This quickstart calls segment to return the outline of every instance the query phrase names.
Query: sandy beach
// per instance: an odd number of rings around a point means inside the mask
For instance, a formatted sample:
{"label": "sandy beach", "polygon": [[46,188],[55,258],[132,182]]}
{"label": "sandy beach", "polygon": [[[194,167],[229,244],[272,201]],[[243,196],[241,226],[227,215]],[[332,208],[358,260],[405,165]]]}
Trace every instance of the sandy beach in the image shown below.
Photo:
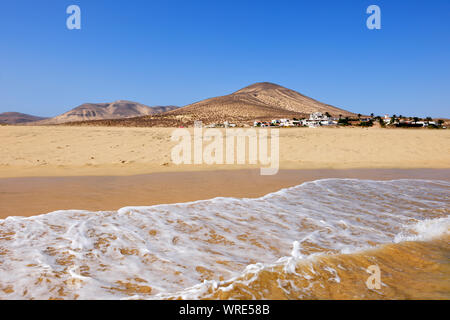
{"label": "sandy beach", "polygon": [[[1,210],[4,215],[32,215],[57,209],[82,208],[103,212],[66,210],[26,218],[10,216],[0,222],[0,296],[12,299],[95,299],[103,298],[162,299],[449,299],[448,273],[448,190],[450,183],[450,169],[346,169],[340,170],[282,170],[277,176],[261,177],[258,170],[242,170],[160,173],[139,176],[93,177],[6,178],[0,180]],[[366,267],[376,264],[382,271],[383,290],[369,290],[366,284],[368,278]],[[218,196],[236,196],[195,202],[148,206],[152,204],[170,203],[212,198]],[[288,186],[296,186],[279,192],[266,194]],[[303,181],[316,181],[299,185]]]}
{"label": "sandy beach", "polygon": [[[126,128],[104,127],[51,127],[5,126],[0,128],[0,177],[99,176],[122,176],[164,172],[172,172],[241,169],[255,169],[260,167],[253,165],[176,165],[171,163],[171,150],[177,143],[170,140],[174,128]],[[293,128],[280,130],[280,169],[343,169],[366,168],[450,168],[450,130],[431,130],[339,128]]]}
{"label": "sandy beach", "polygon": [[415,169],[450,169],[450,130],[401,130],[346,128],[329,128],[313,129],[305,128],[280,130],[280,172],[273,176],[261,177],[256,165],[176,165],[171,163],[171,149],[175,144],[170,138],[174,128],[124,128],[47,126],[49,127],[6,126],[0,128],[0,218],[12,215],[27,216],[65,209],[102,210],[116,210],[123,206],[186,202],[217,197],[257,197],[307,181],[328,178],[392,179],[399,178],[448,178],[449,170],[410,170]]}
{"label": "sandy beach", "polygon": [[[450,90],[450,74],[448,37],[450,1],[416,2],[406,8],[399,0],[375,4],[331,1],[241,2],[132,1],[37,1],[24,0],[1,3],[2,42],[8,45],[2,51],[0,121],[0,300],[168,300],[176,303],[154,303],[152,311],[170,318],[209,318],[240,317],[283,318],[281,312],[291,314],[304,313],[302,306],[273,304],[271,300],[450,300]],[[245,300],[241,303],[220,302],[211,305],[198,300]],[[336,317],[340,306],[327,309]],[[313,313],[323,309],[311,304]]]}
{"label": "sandy beach", "polygon": [[[448,188],[450,180],[449,130],[402,130],[346,128],[280,130],[280,169],[277,175],[261,176],[259,166],[241,165],[175,165],[170,162],[172,128],[39,127],[0,127],[0,295],[9,299],[96,299],[100,298],[179,299],[448,299],[448,226]],[[368,290],[366,267],[372,264],[380,265],[386,287],[379,291]],[[326,253],[319,258],[303,259],[319,252]]]}
{"label": "sandy beach", "polygon": [[305,128],[280,130],[280,172],[273,176],[261,177],[256,165],[176,165],[171,162],[171,148],[176,144],[170,138],[174,128],[123,128],[50,126],[46,127],[6,126],[0,128],[0,218],[12,215],[25,216],[66,209],[101,210],[115,210],[128,205],[149,205],[192,201],[217,197],[256,197],[307,181],[328,178],[388,179],[403,178],[449,178],[448,170],[410,170],[415,169],[450,169],[450,130],[401,130],[346,128],[329,128],[313,129]]}
{"label": "sandy beach", "polygon": [[95,211],[116,210],[128,206],[147,206],[161,204],[179,203],[210,199],[218,197],[255,198],[309,181],[332,178],[351,179],[386,180],[399,179],[429,179],[450,181],[450,169],[346,169],[282,170],[275,176],[261,176],[258,170],[243,170],[229,170],[186,172],[171,172],[129,176],[108,176],[52,177],[6,178],[0,179],[0,220],[10,216],[29,216],[61,210],[69,210],[73,209]]}

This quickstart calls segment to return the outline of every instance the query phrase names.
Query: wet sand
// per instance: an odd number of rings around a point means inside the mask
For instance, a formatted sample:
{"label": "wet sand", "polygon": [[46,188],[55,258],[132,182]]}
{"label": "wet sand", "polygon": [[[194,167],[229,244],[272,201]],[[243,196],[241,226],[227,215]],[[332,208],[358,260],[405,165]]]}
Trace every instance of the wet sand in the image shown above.
{"label": "wet sand", "polygon": [[0,178],[0,220],[10,216],[29,216],[47,213],[54,211],[74,209],[96,211],[116,210],[128,206],[146,206],[158,204],[167,204],[209,199],[216,197],[259,197],[278,190],[300,184],[307,181],[330,178],[352,178],[378,180],[405,179],[433,179],[450,181],[450,169],[350,169],[340,170],[321,169],[317,170],[282,170],[275,176],[261,176],[259,170],[239,170],[184,172],[173,172],[128,176],[104,176],[56,177]]}
{"label": "wet sand", "polygon": [[[450,249],[448,245],[449,236],[426,242],[406,242],[398,244],[387,244],[374,249],[359,253],[334,255],[319,257],[315,260],[298,263],[295,271],[297,275],[287,272],[280,267],[271,268],[262,272],[248,285],[236,285],[233,290],[223,291],[210,287],[206,295],[208,299],[252,299],[291,300],[295,299],[314,300],[323,299],[346,300],[358,299],[369,300],[389,300],[393,299],[416,300],[449,300],[450,284],[448,278],[450,267],[448,260]],[[382,271],[382,288],[378,290],[367,290],[366,283],[368,275],[362,266],[368,266],[376,263]],[[339,281],[330,281],[330,274],[328,270],[339,270]],[[274,285],[278,280],[284,287]],[[244,280],[241,276],[236,282]]]}

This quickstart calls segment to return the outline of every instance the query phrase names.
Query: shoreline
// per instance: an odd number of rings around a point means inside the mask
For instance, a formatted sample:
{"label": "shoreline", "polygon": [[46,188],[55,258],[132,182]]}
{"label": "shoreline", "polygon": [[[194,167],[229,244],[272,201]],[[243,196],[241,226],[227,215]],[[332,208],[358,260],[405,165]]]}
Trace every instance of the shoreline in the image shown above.
{"label": "shoreline", "polygon": [[9,216],[33,216],[60,210],[115,211],[123,207],[134,206],[147,206],[188,202],[210,199],[220,197],[255,198],[309,181],[334,178],[343,178],[374,180],[416,179],[442,180],[450,181],[450,169],[348,169],[282,170],[275,176],[261,176],[258,170],[246,170],[227,170],[187,172],[170,172],[125,176],[88,176],[66,177],[32,177],[0,178],[0,219],[4,219]]}
{"label": "shoreline", "polygon": [[[99,166],[75,167],[65,167],[67,166],[38,168],[30,167],[19,168],[11,167],[0,167],[0,179],[31,178],[65,178],[88,177],[98,178],[105,177],[128,177],[149,175],[156,174],[169,174],[215,172],[220,171],[227,172],[253,170],[259,173],[261,168],[265,168],[264,166],[248,165],[175,165],[171,166],[161,165],[129,165],[125,166],[115,165],[103,165]],[[313,164],[311,163],[299,165],[295,163],[284,163],[279,169],[279,171],[317,171],[326,170],[333,171],[356,170],[450,170],[450,165],[445,164],[439,165],[435,165],[427,167],[422,164],[410,164],[396,167],[396,163],[385,163],[368,167],[363,164],[357,165],[336,164],[330,165]]]}

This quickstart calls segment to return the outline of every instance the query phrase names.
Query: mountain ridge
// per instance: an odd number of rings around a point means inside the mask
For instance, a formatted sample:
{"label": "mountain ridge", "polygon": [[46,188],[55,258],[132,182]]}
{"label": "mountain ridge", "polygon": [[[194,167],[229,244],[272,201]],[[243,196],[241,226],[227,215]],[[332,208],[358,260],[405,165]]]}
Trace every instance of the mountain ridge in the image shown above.
{"label": "mountain ridge", "polygon": [[128,118],[151,115],[165,112],[179,108],[175,106],[156,106],[152,107],[136,102],[125,100],[118,100],[110,103],[85,103],[66,112],[55,117],[34,123],[39,125],[52,124],[61,124],[70,122],[117,119]]}
{"label": "mountain ridge", "polygon": [[245,87],[227,95],[209,98],[160,114],[124,119],[103,120],[89,122],[85,121],[73,124],[90,125],[123,126],[158,126],[163,127],[192,126],[195,121],[201,121],[204,125],[220,123],[227,121],[243,126],[252,124],[255,120],[266,121],[283,118],[304,118],[315,112],[328,113],[333,116],[356,116],[352,112],[329,105],[301,94],[295,91],[270,82],[260,82]]}
{"label": "mountain ridge", "polygon": [[28,123],[32,125],[68,124],[70,125],[83,124],[117,126],[191,126],[196,121],[201,121],[204,125],[222,123],[226,121],[241,125],[248,125],[256,121],[268,121],[272,119],[289,118],[304,118],[315,112],[327,113],[334,117],[342,116],[355,117],[354,113],[316,100],[291,89],[269,82],[257,82],[226,95],[209,98],[179,108],[174,106],[160,106],[150,107],[136,102],[125,100],[119,100],[109,103],[85,103],[56,117]]}
{"label": "mountain ridge", "polygon": [[0,113],[0,124],[22,124],[34,122],[47,119],[47,118],[32,115],[18,112],[3,112],[5,113]]}

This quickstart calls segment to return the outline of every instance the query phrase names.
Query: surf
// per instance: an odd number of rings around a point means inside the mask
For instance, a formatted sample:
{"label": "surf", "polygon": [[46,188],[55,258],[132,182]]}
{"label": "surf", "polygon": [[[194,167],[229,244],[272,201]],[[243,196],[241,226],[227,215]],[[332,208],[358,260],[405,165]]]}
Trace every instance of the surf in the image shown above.
{"label": "surf", "polygon": [[[381,270],[392,268],[387,256],[408,266],[416,259],[408,253],[415,250],[422,261],[438,261],[437,280],[442,273],[448,277],[448,247],[437,239],[449,237],[450,183],[444,181],[414,180],[375,181],[351,179],[326,179],[309,182],[255,199],[243,198],[221,198],[185,203],[144,207],[127,207],[116,211],[94,212],[66,210],[28,218],[12,217],[0,221],[0,299],[149,299],[202,298],[221,299],[238,298],[259,299],[263,298],[310,299],[326,297],[321,290],[328,293],[328,297],[358,297],[381,298],[365,287],[367,264],[379,254]],[[439,245],[429,250],[412,247],[405,243],[435,243]],[[383,254],[384,250],[398,250],[402,253],[397,255]],[[393,281],[387,288],[401,285]],[[350,283],[357,284],[356,292]],[[370,250],[381,250],[378,254]]]}

